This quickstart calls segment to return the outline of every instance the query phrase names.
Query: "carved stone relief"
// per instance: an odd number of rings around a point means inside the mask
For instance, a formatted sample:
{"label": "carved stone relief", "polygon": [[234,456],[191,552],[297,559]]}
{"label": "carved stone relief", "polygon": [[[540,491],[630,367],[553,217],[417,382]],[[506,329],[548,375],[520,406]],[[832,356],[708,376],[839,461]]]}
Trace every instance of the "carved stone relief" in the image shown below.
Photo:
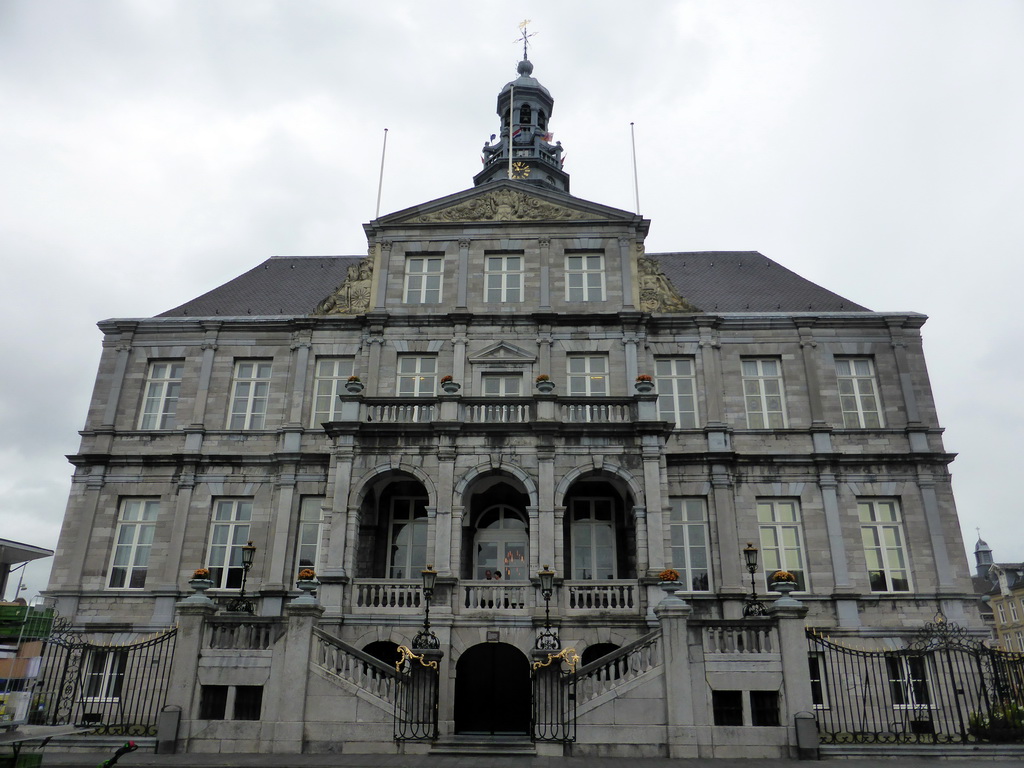
{"label": "carved stone relief", "polygon": [[647,312],[699,312],[700,310],[681,296],[661,269],[657,262],[642,256],[637,259],[638,269],[638,281],[640,310]]}
{"label": "carved stone relief", "polygon": [[413,223],[474,221],[563,220],[576,220],[589,218],[587,214],[553,203],[549,203],[517,190],[507,189],[495,190],[452,207],[422,215],[413,219]]}
{"label": "carved stone relief", "polygon": [[313,314],[318,315],[341,314],[358,314],[367,312],[370,308],[373,271],[373,257],[367,257],[348,268],[347,278],[333,293],[318,304]]}

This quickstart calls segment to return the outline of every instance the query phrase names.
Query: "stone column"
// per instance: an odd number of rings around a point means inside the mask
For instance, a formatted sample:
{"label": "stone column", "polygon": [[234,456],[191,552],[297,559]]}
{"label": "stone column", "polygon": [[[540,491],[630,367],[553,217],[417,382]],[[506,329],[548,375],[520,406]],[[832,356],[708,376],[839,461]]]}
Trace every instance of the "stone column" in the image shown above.
{"label": "stone column", "polygon": [[[100,429],[110,429],[114,427],[126,371],[129,363],[132,346],[132,330],[123,330],[115,346],[116,354],[114,369],[110,379],[110,385],[108,399],[104,410]],[[134,423],[128,428],[135,428]]]}
{"label": "stone column", "polygon": [[[891,341],[904,402],[910,448],[911,452],[929,452],[927,428],[921,421],[919,405],[913,387],[913,376],[910,370],[907,352],[907,343],[902,322],[896,318],[888,318],[887,322],[889,327]],[[880,401],[879,408],[883,407]]]}
{"label": "stone column", "polygon": [[[718,540],[721,579],[720,592],[724,595],[742,597],[746,596],[746,588],[743,582],[744,573],[741,569],[742,549],[738,534],[733,486],[727,467],[716,463],[712,468],[712,495],[714,500],[715,522],[715,530]],[[727,601],[724,606],[725,618],[740,618],[742,610],[742,601]]]}
{"label": "stone column", "polygon": [[[457,288],[456,309],[467,309],[468,278],[469,264],[469,250],[471,243],[470,238],[461,238],[459,241],[459,250],[457,266]],[[452,375],[456,375],[454,369]]]}
{"label": "stone column", "polygon": [[[550,285],[550,238],[543,237],[539,239],[540,259],[540,288],[539,293],[540,297],[539,310],[551,310]],[[545,371],[550,370],[542,366],[541,371]]]}
{"label": "stone column", "polygon": [[954,572],[950,564],[950,558],[942,526],[942,518],[936,493],[934,477],[926,469],[918,469],[918,485],[920,489],[924,511],[924,515],[933,554],[934,565],[936,570],[936,583],[940,590],[950,590],[954,588],[956,581]]}
{"label": "stone column", "polygon": [[794,716],[800,712],[814,712],[805,629],[805,618],[809,608],[787,595],[775,601],[770,610],[771,617],[776,618],[779,647],[782,659],[782,667],[784,706],[780,713],[781,725],[786,727],[789,745],[795,749],[797,742]]}
{"label": "stone column", "polygon": [[[204,323],[205,337],[201,346],[202,354],[197,391],[193,409],[192,422],[187,429],[186,433],[203,430],[205,424],[205,416],[208,404],[210,386],[217,347],[217,339],[221,323]],[[186,450],[199,451],[202,440],[201,434],[186,434]]]}
{"label": "stone column", "polygon": [[557,571],[561,573],[564,564],[560,555],[561,550],[559,544],[561,535],[559,523],[560,519],[555,509],[554,450],[549,447],[538,449],[538,497],[537,520],[539,528],[538,533],[537,560],[541,565],[548,564]]}
{"label": "stone column", "polygon": [[462,538],[453,538],[452,511],[453,501],[456,451],[454,441],[444,440],[450,444],[438,449],[438,461],[436,513],[434,520],[435,534],[433,561],[435,568],[442,577],[458,576],[451,571],[453,560],[453,540],[457,542]]}
{"label": "stone column", "polygon": [[634,242],[630,237],[620,237],[618,241],[620,261],[620,271],[622,286],[622,295],[623,309],[630,310],[635,309],[634,292],[634,280],[636,260],[631,257],[631,245],[635,246],[637,250],[642,252],[643,242]]}
{"label": "stone column", "polygon": [[698,758],[697,746],[694,742],[694,688],[693,681],[696,676],[693,666],[700,665],[700,679],[703,680],[703,655],[691,661],[690,657],[688,621],[692,608],[678,596],[671,594],[654,607],[654,612],[661,626],[662,660],[664,670],[666,738],[669,758]]}
{"label": "stone column", "polygon": [[[287,429],[291,431],[302,428],[302,408],[305,398],[311,349],[310,331],[303,331],[296,334],[296,340],[291,344],[292,356],[292,381]],[[299,446],[286,446],[286,450],[298,450]]]}
{"label": "stone column", "polygon": [[[665,533],[664,522],[665,499],[662,493],[662,463],[661,448],[657,436],[644,436],[645,444],[642,449],[644,476],[644,484],[647,530],[646,547],[648,576],[666,568],[664,538]],[[638,562],[638,575],[643,576],[644,572],[640,571]],[[652,444],[646,444],[648,440]]]}
{"label": "stone column", "polygon": [[[216,605],[208,598],[198,593],[176,604],[177,626],[174,654],[167,689],[165,707],[177,707],[182,712],[177,739],[186,743],[191,734],[192,723],[196,718],[195,706],[197,702],[198,667],[204,644],[205,622],[217,612]],[[176,752],[186,751],[175,748]]]}
{"label": "stone column", "polygon": [[834,594],[840,626],[847,627],[861,626],[856,598],[856,591],[850,580],[846,543],[843,535],[838,497],[838,482],[833,474],[824,472],[818,477],[823,500],[825,522],[829,543],[829,550],[834,582]]}
{"label": "stone column", "polygon": [[279,679],[283,684],[277,687],[278,697],[277,706],[278,718],[274,728],[274,752],[293,754],[301,754],[303,750],[303,733],[308,701],[309,666],[313,647],[313,630],[324,611],[323,607],[313,601],[297,601],[290,602],[284,609],[287,620],[286,635],[279,641],[284,643],[284,660]]}
{"label": "stone column", "polygon": [[640,505],[635,505],[632,511],[635,529],[636,543],[636,554],[637,576],[643,576],[648,572],[650,543],[648,535],[647,507]]}
{"label": "stone column", "polygon": [[373,280],[375,290],[374,303],[374,309],[386,309],[386,294],[390,269],[390,264],[392,252],[392,242],[385,240],[376,244],[377,257],[374,271]]}
{"label": "stone column", "polygon": [[831,431],[832,427],[826,422],[821,394],[821,387],[816,350],[817,343],[813,336],[810,320],[798,326],[806,385],[805,390],[810,403],[812,440],[815,452],[820,453],[832,453]]}

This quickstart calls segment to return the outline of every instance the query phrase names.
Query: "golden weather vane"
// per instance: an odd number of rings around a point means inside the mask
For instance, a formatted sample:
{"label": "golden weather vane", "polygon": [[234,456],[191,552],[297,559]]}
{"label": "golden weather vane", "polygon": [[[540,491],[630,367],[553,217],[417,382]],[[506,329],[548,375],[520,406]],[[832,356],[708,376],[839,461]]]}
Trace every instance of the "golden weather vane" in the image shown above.
{"label": "golden weather vane", "polygon": [[516,39],[514,42],[518,42],[521,40],[523,44],[523,60],[527,59],[527,50],[529,39],[538,33],[527,33],[527,27],[532,21],[528,19],[524,19],[518,26],[521,33],[521,37]]}

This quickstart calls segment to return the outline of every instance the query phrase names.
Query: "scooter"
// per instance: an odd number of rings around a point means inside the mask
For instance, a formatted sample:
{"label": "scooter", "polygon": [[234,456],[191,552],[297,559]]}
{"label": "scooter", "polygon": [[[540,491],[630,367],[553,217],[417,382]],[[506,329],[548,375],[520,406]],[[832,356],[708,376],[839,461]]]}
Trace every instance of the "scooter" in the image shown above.
{"label": "scooter", "polygon": [[112,757],[106,760],[99,765],[98,768],[109,768],[115,765],[119,759],[124,754],[138,750],[138,746],[135,742],[129,741],[119,748]]}

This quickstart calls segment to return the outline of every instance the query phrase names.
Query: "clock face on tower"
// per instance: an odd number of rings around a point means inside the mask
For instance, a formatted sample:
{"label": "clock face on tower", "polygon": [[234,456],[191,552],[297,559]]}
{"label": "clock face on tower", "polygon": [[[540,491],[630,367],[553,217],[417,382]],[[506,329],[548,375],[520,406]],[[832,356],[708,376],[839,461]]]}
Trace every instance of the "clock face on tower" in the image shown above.
{"label": "clock face on tower", "polygon": [[524,179],[528,177],[531,171],[530,167],[527,163],[521,162],[513,162],[511,169],[511,178],[516,179]]}

